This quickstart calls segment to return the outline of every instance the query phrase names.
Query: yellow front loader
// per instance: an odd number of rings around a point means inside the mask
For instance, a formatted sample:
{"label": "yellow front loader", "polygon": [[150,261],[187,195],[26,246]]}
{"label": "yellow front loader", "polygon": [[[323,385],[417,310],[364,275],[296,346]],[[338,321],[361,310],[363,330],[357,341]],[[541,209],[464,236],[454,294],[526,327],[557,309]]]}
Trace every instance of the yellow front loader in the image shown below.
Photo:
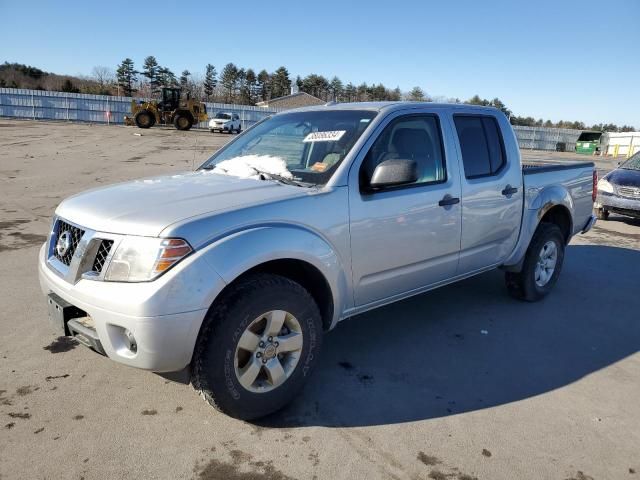
{"label": "yellow front loader", "polygon": [[186,101],[181,100],[181,88],[162,88],[162,101],[140,101],[132,100],[131,116],[124,116],[125,124],[131,126],[135,125],[141,128],[150,128],[156,124],[173,125],[179,130],[189,130],[195,124],[208,121],[206,104],[187,97]]}

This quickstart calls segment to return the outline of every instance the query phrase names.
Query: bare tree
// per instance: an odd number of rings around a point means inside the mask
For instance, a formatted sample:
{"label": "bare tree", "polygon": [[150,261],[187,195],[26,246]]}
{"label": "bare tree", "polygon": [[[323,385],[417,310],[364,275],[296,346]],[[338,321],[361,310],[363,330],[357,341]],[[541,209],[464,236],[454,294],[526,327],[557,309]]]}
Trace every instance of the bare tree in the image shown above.
{"label": "bare tree", "polygon": [[112,84],[115,78],[115,73],[111,68],[104,66],[93,66],[91,77],[102,87]]}

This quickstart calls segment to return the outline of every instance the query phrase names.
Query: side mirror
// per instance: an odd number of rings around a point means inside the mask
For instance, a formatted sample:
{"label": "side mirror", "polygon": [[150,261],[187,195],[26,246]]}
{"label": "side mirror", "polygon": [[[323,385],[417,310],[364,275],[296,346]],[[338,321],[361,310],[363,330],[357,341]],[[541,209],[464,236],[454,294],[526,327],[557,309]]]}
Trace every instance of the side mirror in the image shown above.
{"label": "side mirror", "polygon": [[376,189],[412,183],[418,180],[417,164],[414,160],[400,159],[391,159],[382,162],[376,167],[370,181],[369,185],[371,189]]}

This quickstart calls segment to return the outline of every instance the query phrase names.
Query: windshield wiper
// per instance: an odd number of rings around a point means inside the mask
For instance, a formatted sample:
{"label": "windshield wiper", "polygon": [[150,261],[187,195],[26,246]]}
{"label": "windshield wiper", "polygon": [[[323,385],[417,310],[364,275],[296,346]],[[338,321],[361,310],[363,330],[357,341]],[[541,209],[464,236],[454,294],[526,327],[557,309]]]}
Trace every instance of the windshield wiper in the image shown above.
{"label": "windshield wiper", "polygon": [[[315,186],[315,184],[307,182],[300,181],[293,178],[289,178],[279,175],[260,170],[252,166],[250,168],[254,170],[260,176],[262,180],[269,180],[269,179],[281,182],[281,183],[289,185],[293,185],[306,188]],[[215,169],[215,164],[210,164],[202,167],[201,170],[205,170],[209,171]]]}
{"label": "windshield wiper", "polygon": [[272,179],[288,185],[293,185],[301,187],[311,187],[315,185],[315,184],[307,182],[303,182],[292,178],[288,178],[280,175],[274,174],[259,170],[254,167],[251,167],[260,175],[263,180]]}

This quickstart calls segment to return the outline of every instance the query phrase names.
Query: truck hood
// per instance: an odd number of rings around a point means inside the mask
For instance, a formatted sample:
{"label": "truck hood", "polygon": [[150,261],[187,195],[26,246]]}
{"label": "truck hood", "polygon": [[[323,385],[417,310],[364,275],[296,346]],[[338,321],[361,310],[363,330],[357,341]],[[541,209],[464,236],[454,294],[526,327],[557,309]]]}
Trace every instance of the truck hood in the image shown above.
{"label": "truck hood", "polygon": [[70,197],[62,202],[56,210],[57,215],[80,226],[103,232],[147,236],[157,236],[168,226],[179,221],[206,214],[212,214],[305,195],[306,188],[285,185],[269,180],[244,179],[202,171],[147,178],[94,189]]}

